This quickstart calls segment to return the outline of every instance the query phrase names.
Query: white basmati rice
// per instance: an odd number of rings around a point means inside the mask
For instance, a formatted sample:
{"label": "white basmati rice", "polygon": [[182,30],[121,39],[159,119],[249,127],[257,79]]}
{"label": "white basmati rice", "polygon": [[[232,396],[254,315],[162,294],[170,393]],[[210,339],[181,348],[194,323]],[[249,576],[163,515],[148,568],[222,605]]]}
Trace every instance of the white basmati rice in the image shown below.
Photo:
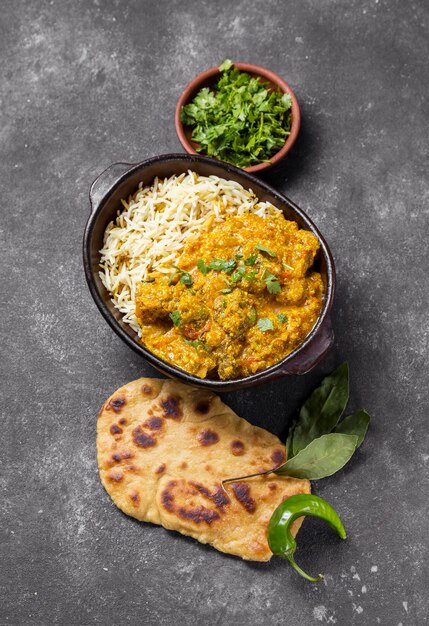
{"label": "white basmati rice", "polygon": [[124,314],[124,320],[140,335],[140,330],[135,314],[135,298],[138,285],[149,278],[152,272],[171,273],[187,239],[209,229],[212,225],[223,221],[226,216],[254,213],[262,217],[279,213],[279,209],[266,202],[259,202],[252,190],[245,190],[239,183],[214,176],[206,177],[189,172],[162,180],[155,178],[152,185],[144,187],[141,182],[138,191],[126,201],[122,200],[124,210],[119,210],[116,220],[109,223],[105,232],[100,264],[101,270],[99,274],[104,285],[111,295],[115,307]]}

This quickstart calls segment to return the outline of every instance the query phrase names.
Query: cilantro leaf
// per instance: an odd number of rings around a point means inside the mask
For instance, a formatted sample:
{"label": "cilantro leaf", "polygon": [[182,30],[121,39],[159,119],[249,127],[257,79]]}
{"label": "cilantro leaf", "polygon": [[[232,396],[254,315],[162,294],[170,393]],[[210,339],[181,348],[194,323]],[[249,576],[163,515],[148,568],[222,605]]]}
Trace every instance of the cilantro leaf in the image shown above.
{"label": "cilantro leaf", "polygon": [[226,59],[218,68],[220,72],[222,72],[230,69],[233,65],[232,61],[228,59]]}
{"label": "cilantro leaf", "polygon": [[283,104],[288,108],[291,108],[292,106],[292,99],[289,93],[284,93],[281,99],[282,99]]}
{"label": "cilantro leaf", "polygon": [[179,282],[184,285],[189,286],[190,286],[193,284],[193,280],[191,275],[187,272],[183,271],[180,278]]}
{"label": "cilantro leaf", "polygon": [[202,259],[198,259],[197,263],[197,267],[200,272],[204,275],[207,275],[210,270],[210,269],[205,263]]}
{"label": "cilantro leaf", "polygon": [[[190,273],[182,269],[175,265],[173,265],[173,266],[180,275],[180,277],[179,282],[184,285],[189,286],[193,285],[193,279]],[[169,284],[171,284],[175,277],[175,275],[171,275],[169,279]]]}
{"label": "cilantro leaf", "polygon": [[277,294],[281,292],[281,286],[278,280],[278,278],[268,271],[266,271],[265,278],[264,280],[268,291],[271,294]]}
{"label": "cilantro leaf", "polygon": [[274,258],[277,257],[277,254],[264,245],[262,244],[257,244],[254,248],[258,250],[267,253],[269,256]]}
{"label": "cilantro leaf", "polygon": [[188,345],[192,346],[196,349],[201,346],[202,347],[207,351],[209,352],[211,351],[211,347],[206,344],[202,341],[200,340],[194,340],[184,339],[184,342]]}
{"label": "cilantro leaf", "polygon": [[229,273],[233,272],[237,265],[236,259],[225,260],[219,259],[214,259],[208,263],[208,268],[213,270],[222,271]]}
{"label": "cilantro leaf", "polygon": [[231,283],[234,284],[240,281],[243,277],[246,271],[244,266],[240,266],[231,276]]}
{"label": "cilantro leaf", "polygon": [[256,270],[249,272],[244,275],[243,279],[247,281],[252,282],[254,281],[258,273],[258,271],[254,271]]}
{"label": "cilantro leaf", "polygon": [[247,266],[253,266],[255,263],[257,259],[257,254],[254,254],[244,260],[244,264]]}
{"label": "cilantro leaf", "polygon": [[281,286],[277,279],[275,279],[269,282],[267,280],[266,283],[267,289],[270,294],[276,295],[280,293],[281,291]]}
{"label": "cilantro leaf", "polygon": [[288,318],[285,314],[281,313],[280,313],[278,314],[277,315],[277,319],[281,324],[287,323],[288,319]]}
{"label": "cilantro leaf", "polygon": [[255,307],[251,307],[251,308],[248,313],[248,317],[249,321],[253,326],[256,323],[257,315]]}
{"label": "cilantro leaf", "polygon": [[169,314],[169,316],[173,323],[175,327],[179,326],[181,322],[181,317],[180,312],[176,310]]}
{"label": "cilantro leaf", "polygon": [[270,331],[274,330],[274,325],[271,319],[267,318],[260,318],[257,323],[258,328],[263,332]]}

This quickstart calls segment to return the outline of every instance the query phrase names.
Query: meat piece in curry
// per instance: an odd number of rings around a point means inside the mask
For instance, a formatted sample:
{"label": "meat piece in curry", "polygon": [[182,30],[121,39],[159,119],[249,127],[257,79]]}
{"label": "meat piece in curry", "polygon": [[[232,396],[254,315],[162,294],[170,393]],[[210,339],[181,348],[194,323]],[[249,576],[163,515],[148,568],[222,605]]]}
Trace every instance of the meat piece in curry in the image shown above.
{"label": "meat piece in curry", "polygon": [[158,273],[153,282],[142,283],[136,297],[136,315],[142,330],[141,341],[149,350],[164,360],[202,378],[232,379],[248,376],[275,364],[299,346],[315,324],[322,308],[324,289],[320,273],[311,270],[319,245],[317,237],[309,231],[300,230],[295,222],[286,220],[282,214],[268,217],[247,214],[227,217],[224,222],[188,241],[171,276]]}

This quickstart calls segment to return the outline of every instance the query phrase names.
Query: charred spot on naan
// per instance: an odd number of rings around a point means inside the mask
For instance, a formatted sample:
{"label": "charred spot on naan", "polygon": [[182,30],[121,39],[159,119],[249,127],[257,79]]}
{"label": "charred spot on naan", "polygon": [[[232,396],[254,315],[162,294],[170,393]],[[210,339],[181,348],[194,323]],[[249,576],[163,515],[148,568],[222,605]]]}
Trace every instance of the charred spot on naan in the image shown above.
{"label": "charred spot on naan", "polygon": [[191,389],[187,397],[184,402],[184,406],[186,407],[186,421],[189,423],[202,423],[211,420],[219,414],[223,413],[224,406],[219,397],[206,391],[199,389]]}
{"label": "charred spot on naan", "polygon": [[206,400],[201,400],[196,404],[195,408],[195,412],[200,414],[202,415],[206,415],[210,410],[210,402]]}
{"label": "charred spot on naan", "polygon": [[120,471],[113,471],[115,472],[111,472],[107,475],[107,479],[112,482],[121,482],[124,476],[122,472]]}
{"label": "charred spot on naan", "polygon": [[144,397],[150,399],[155,399],[159,395],[161,388],[160,381],[145,381],[141,387],[141,392]]}
{"label": "charred spot on naan", "polygon": [[124,465],[124,470],[128,472],[134,472],[139,471],[140,467],[139,469],[137,466],[130,464],[125,466]]}
{"label": "charred spot on naan", "polygon": [[137,491],[133,491],[129,496],[131,501],[132,501],[133,506],[137,508],[139,506],[140,502],[140,496],[138,492]]}
{"label": "charred spot on naan", "polygon": [[285,462],[286,455],[284,449],[278,448],[273,451],[271,455],[271,459],[276,466],[280,465]]}
{"label": "charred spot on naan", "polygon": [[210,525],[221,518],[221,514],[225,512],[225,507],[231,502],[220,486],[211,491],[200,483],[181,479],[169,481],[161,493],[161,502],[166,511],[184,520],[187,520],[197,525],[204,523]]}
{"label": "charred spot on naan", "polygon": [[156,416],[152,416],[142,424],[138,424],[132,431],[132,438],[134,445],[140,448],[151,448],[157,445],[157,439],[165,434],[166,426],[165,419]]}
{"label": "charred spot on naan", "polygon": [[119,463],[123,460],[127,460],[133,457],[134,456],[131,452],[127,451],[123,451],[125,452],[117,452],[113,453],[111,458],[113,462],[118,463]]}
{"label": "charred spot on naan", "polygon": [[250,487],[248,484],[241,482],[232,482],[232,488],[234,495],[239,503],[243,506],[248,513],[254,513],[256,509],[256,504],[255,500],[251,497],[250,492],[251,492]]}
{"label": "charred spot on naan", "polygon": [[150,434],[147,434],[144,430],[142,425],[138,425],[137,427],[133,429],[132,434],[133,443],[138,447],[143,448],[150,448],[156,446],[156,438]]}
{"label": "charred spot on naan", "polygon": [[230,503],[229,497],[227,495],[220,485],[211,492],[204,485],[190,480],[190,484],[197,489],[198,492],[204,496],[209,499],[214,503],[216,507],[222,511],[226,505]]}
{"label": "charred spot on naan", "polygon": [[230,500],[228,496],[221,486],[219,486],[214,492],[211,497],[216,506],[220,509],[223,510],[226,505],[230,503]]}
{"label": "charred spot on naan", "polygon": [[124,395],[119,395],[112,398],[111,398],[106,407],[106,410],[112,410],[116,413],[118,413],[122,410],[126,403],[126,400]]}
{"label": "charred spot on naan", "polygon": [[111,425],[110,430],[111,435],[115,437],[115,439],[117,435],[121,435],[123,433],[123,429],[115,423]]}
{"label": "charred spot on naan", "polygon": [[175,420],[179,420],[183,415],[181,405],[182,401],[179,395],[168,394],[167,396],[162,397],[159,401],[160,406],[162,413],[165,418],[170,418]]}
{"label": "charred spot on naan", "polygon": [[244,443],[240,440],[233,440],[230,445],[231,451],[231,453],[235,456],[240,456],[244,454],[245,452],[245,447]]}
{"label": "charred spot on naan", "polygon": [[165,425],[165,421],[161,418],[156,416],[153,416],[148,419],[144,424],[144,426],[147,426],[150,430],[154,431],[158,431],[162,429]]}
{"label": "charred spot on naan", "polygon": [[201,505],[192,508],[180,507],[177,510],[177,515],[183,519],[187,519],[198,524],[205,522],[210,525],[215,521],[220,519],[220,515],[215,511],[209,509]]}
{"label": "charred spot on naan", "polygon": [[174,497],[170,491],[177,485],[177,481],[169,481],[161,495],[161,500],[162,504],[167,511],[172,512],[174,511]]}
{"label": "charred spot on naan", "polygon": [[208,446],[213,445],[219,442],[219,436],[215,431],[208,429],[201,431],[197,436],[197,438],[199,442],[202,446]]}

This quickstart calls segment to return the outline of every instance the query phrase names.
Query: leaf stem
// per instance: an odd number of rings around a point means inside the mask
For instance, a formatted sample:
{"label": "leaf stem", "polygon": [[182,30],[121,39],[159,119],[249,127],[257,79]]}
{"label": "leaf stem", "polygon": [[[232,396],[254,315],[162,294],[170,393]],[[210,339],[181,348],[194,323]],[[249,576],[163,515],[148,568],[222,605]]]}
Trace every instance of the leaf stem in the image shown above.
{"label": "leaf stem", "polygon": [[248,475],[237,477],[225,479],[221,481],[221,485],[224,490],[224,484],[243,480],[260,476],[267,475],[273,473],[274,473],[276,468],[273,468],[268,470]]}

